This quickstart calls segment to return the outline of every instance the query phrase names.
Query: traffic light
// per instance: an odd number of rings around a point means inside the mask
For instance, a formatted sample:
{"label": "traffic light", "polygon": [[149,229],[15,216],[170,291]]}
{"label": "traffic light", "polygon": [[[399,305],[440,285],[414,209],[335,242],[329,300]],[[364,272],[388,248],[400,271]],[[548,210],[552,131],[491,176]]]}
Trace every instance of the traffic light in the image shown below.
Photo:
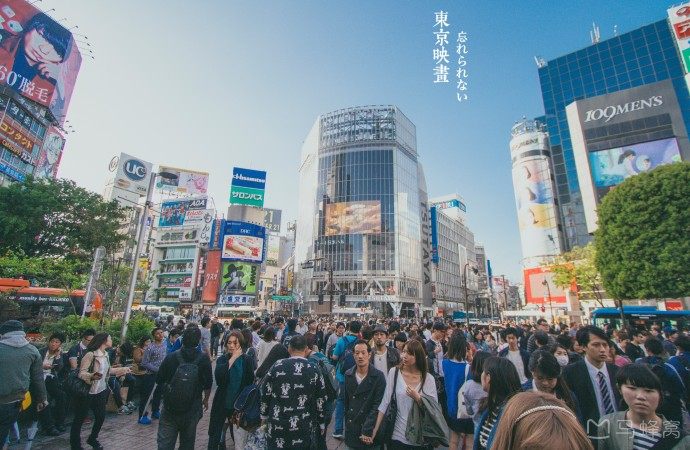
{"label": "traffic light", "polygon": [[318,303],[319,305],[323,305],[324,303],[324,295],[323,293],[319,293],[318,296]]}
{"label": "traffic light", "polygon": [[345,293],[341,293],[339,297],[339,306],[344,307],[346,306],[346,297]]}

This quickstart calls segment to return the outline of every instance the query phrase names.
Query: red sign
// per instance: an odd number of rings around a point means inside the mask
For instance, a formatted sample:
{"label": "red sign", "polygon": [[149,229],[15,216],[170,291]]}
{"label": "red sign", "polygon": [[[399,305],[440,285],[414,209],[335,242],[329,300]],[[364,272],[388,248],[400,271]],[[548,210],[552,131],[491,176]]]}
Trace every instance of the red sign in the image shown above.
{"label": "red sign", "polygon": [[[565,305],[567,302],[565,290],[555,285],[553,279],[553,273],[550,272],[548,267],[536,267],[523,270],[526,303],[545,305],[551,304],[556,304]],[[571,286],[571,290],[575,290],[576,286]]]}
{"label": "red sign", "polygon": [[208,253],[202,295],[202,302],[209,304],[217,304],[218,294],[220,284],[221,260],[221,250],[210,250]]}
{"label": "red sign", "polygon": [[690,38],[690,19],[677,23],[673,24],[676,35],[678,39],[686,39]]}
{"label": "red sign", "polygon": [[682,300],[665,300],[665,309],[668,311],[678,311],[683,310]]}

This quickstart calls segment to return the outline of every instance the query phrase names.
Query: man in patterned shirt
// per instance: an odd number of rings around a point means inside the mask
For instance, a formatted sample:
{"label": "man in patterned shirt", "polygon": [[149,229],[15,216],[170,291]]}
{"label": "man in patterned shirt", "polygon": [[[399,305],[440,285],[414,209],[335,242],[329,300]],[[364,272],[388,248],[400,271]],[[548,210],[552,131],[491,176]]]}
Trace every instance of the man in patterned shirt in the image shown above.
{"label": "man in patterned shirt", "polygon": [[289,345],[290,357],[276,362],[266,375],[261,394],[261,418],[267,425],[267,449],[284,449],[305,450],[310,448],[313,439],[323,439],[325,419],[324,415],[325,387],[324,380],[318,369],[306,359],[307,348],[304,336],[296,335],[291,338]]}

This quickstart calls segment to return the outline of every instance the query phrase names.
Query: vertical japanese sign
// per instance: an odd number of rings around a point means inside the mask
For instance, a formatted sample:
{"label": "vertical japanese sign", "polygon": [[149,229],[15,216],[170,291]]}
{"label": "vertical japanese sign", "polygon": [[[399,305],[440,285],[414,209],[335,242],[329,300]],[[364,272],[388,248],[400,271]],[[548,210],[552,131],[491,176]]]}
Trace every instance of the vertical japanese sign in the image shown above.
{"label": "vertical japanese sign", "polygon": [[449,27],[448,18],[448,13],[444,11],[435,12],[435,22],[434,26],[435,46],[433,50],[434,67],[433,71],[434,77],[433,83],[448,83],[449,65],[450,63],[449,58],[450,56],[448,51],[445,46],[448,45],[448,38],[449,32],[445,29]]}
{"label": "vertical japanese sign", "polygon": [[468,74],[466,67],[467,63],[465,55],[468,53],[467,46],[468,36],[465,31],[460,31],[457,36],[457,44],[456,51],[458,59],[458,68],[456,73],[457,81],[457,88],[456,97],[459,102],[468,100],[467,90],[468,86],[467,80]]}
{"label": "vertical japanese sign", "polygon": [[205,303],[216,303],[220,284],[221,254],[221,250],[212,250],[208,252],[206,269],[205,272],[205,277],[202,294],[202,301]]}

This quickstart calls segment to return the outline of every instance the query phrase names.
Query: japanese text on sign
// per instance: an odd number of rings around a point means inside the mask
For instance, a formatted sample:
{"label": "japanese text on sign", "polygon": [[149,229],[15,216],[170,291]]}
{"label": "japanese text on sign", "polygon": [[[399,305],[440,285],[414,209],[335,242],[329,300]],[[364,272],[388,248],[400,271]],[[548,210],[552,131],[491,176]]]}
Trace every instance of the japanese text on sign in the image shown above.
{"label": "japanese text on sign", "polygon": [[448,83],[449,61],[450,56],[447,48],[449,31],[446,30],[449,26],[447,12],[439,11],[435,13],[435,22],[434,26],[435,46],[433,50],[434,67],[433,71],[434,77],[433,83]]}
{"label": "japanese text on sign", "polygon": [[4,135],[17,144],[25,148],[30,151],[32,150],[34,145],[34,140],[30,139],[24,134],[18,131],[4,121],[0,123],[0,129]]}
{"label": "japanese text on sign", "polygon": [[468,100],[467,90],[468,86],[467,80],[468,74],[466,67],[467,63],[466,56],[468,52],[467,48],[468,34],[464,31],[460,31],[457,36],[457,44],[456,51],[458,58],[458,68],[456,73],[457,79],[457,89],[456,96],[458,101],[460,102]]}

